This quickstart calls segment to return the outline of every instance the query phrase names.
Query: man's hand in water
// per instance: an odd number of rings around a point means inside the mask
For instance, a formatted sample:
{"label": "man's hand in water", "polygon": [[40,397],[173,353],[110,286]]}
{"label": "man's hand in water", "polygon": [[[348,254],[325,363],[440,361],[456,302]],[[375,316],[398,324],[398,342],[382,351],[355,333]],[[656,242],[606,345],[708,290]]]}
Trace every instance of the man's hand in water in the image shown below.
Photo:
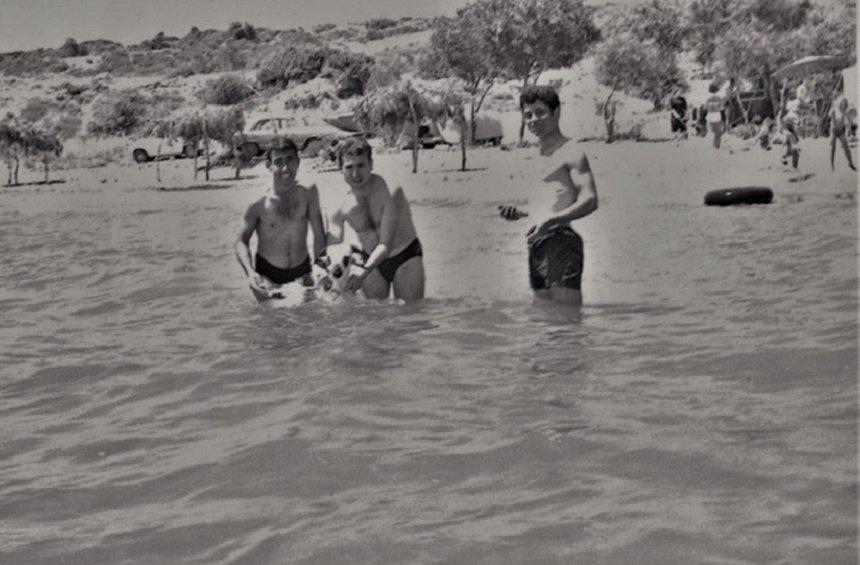
{"label": "man's hand in water", "polygon": [[350,274],[347,283],[347,290],[351,292],[356,292],[361,289],[362,285],[368,274],[368,271],[361,267],[356,265],[353,265],[350,270]]}
{"label": "man's hand in water", "polygon": [[248,278],[249,282],[249,286],[253,289],[258,291],[262,293],[268,293],[273,290],[274,284],[266,278],[258,273],[253,272],[251,276]]}
{"label": "man's hand in water", "polygon": [[500,205],[498,208],[500,212],[500,216],[505,219],[511,221],[519,220],[520,218],[527,217],[528,213],[524,211],[520,210],[515,206],[511,205],[505,206]]}

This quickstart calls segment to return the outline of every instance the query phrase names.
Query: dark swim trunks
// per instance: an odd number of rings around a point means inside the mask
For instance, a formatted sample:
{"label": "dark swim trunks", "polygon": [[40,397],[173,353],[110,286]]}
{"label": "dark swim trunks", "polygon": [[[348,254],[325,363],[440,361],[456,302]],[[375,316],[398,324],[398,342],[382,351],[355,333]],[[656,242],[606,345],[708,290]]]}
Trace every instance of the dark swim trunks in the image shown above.
{"label": "dark swim trunks", "polygon": [[529,244],[529,270],[531,287],[536,290],[545,289],[556,286],[580,290],[584,258],[583,243],[581,237],[569,227],[559,227],[536,239]]}
{"label": "dark swim trunks", "polygon": [[285,284],[296,280],[311,272],[311,266],[310,259],[308,256],[303,263],[295,267],[285,269],[277,267],[271,264],[265,259],[261,255],[257,254],[255,258],[255,271],[264,276],[276,284]]}
{"label": "dark swim trunks", "polygon": [[415,238],[405,249],[395,256],[391,256],[380,262],[377,268],[382,275],[389,283],[393,283],[396,272],[401,265],[413,257],[423,257],[423,251],[419,239]]}

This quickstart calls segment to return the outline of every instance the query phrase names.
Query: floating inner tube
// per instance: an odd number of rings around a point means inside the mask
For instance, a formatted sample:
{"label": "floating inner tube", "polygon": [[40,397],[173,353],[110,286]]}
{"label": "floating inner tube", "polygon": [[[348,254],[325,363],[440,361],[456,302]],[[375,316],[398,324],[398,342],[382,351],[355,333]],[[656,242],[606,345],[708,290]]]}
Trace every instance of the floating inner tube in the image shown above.
{"label": "floating inner tube", "polygon": [[705,195],[704,204],[710,206],[725,206],[741,204],[768,204],[772,202],[773,197],[773,193],[768,187],[737,187],[710,191]]}

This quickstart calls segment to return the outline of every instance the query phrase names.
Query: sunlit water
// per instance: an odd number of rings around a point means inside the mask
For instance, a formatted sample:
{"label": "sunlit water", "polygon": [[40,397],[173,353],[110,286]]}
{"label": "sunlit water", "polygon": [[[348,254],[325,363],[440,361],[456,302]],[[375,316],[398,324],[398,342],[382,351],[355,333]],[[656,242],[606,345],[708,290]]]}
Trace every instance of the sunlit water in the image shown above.
{"label": "sunlit water", "polygon": [[272,312],[255,306],[232,255],[232,242],[243,207],[258,191],[244,187],[170,193],[111,185],[4,188],[0,218],[4,268],[0,272],[0,424],[0,563],[853,563],[856,557],[857,204],[825,186],[809,198],[780,193],[774,205],[712,210],[701,205],[701,191],[648,187],[603,187],[599,211],[580,225],[586,245],[585,305],[577,312],[532,304],[525,265],[524,226],[498,221],[492,190],[469,193],[462,186],[408,193],[425,252],[428,299],[419,305],[317,302]]}

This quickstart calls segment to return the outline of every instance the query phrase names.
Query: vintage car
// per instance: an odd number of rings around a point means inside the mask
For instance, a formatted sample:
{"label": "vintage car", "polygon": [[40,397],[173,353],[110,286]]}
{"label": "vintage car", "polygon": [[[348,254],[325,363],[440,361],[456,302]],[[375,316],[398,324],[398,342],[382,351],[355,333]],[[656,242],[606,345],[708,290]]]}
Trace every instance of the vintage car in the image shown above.
{"label": "vintage car", "polygon": [[235,143],[242,158],[247,161],[264,154],[275,137],[288,137],[294,142],[303,156],[316,157],[322,149],[337,145],[340,140],[357,134],[346,132],[329,124],[297,125],[295,119],[279,117],[269,117],[257,120],[251,126],[241,133],[237,133]]}
{"label": "vintage car", "polygon": [[[140,164],[149,162],[157,159],[162,160],[173,159],[190,158],[194,157],[194,147],[189,144],[184,144],[180,141],[173,141],[166,139],[152,138],[146,137],[135,140],[132,152],[132,157],[134,161]],[[203,148],[198,148],[198,156],[203,154]]]}

